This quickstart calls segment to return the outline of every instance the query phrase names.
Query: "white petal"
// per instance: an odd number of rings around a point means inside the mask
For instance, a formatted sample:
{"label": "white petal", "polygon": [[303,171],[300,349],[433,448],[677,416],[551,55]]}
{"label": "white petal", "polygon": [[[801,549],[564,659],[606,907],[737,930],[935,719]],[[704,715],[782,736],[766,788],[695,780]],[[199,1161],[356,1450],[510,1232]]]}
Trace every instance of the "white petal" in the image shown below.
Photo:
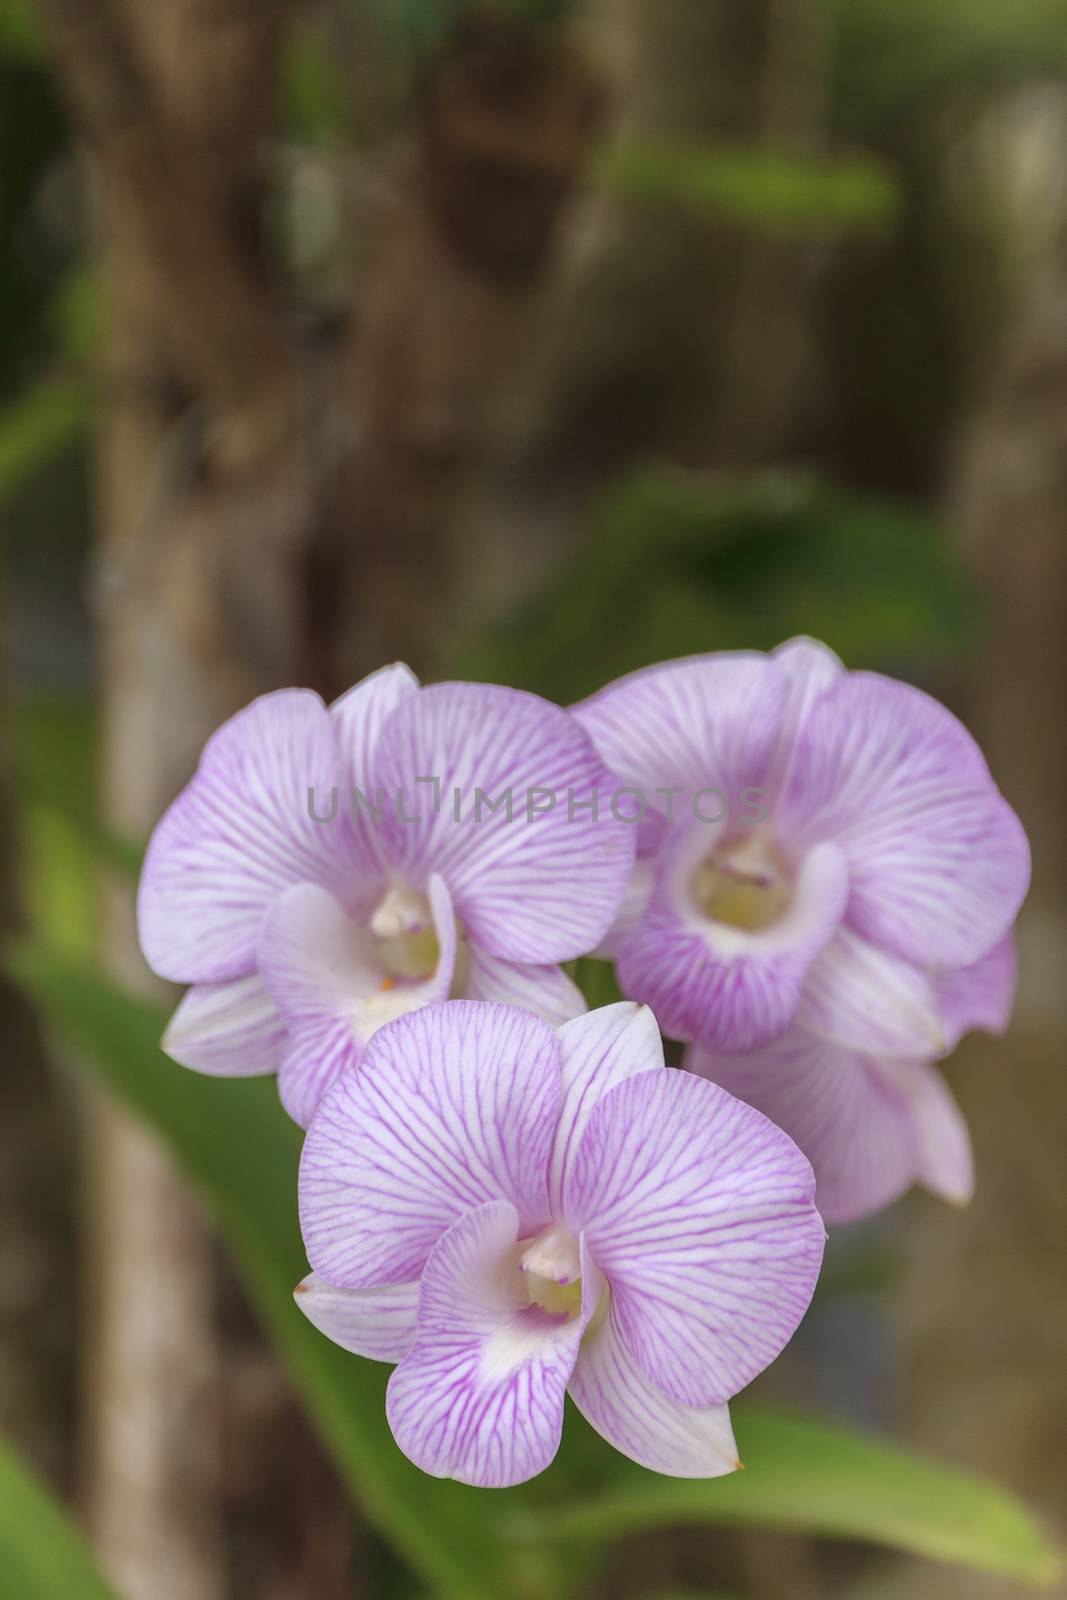
{"label": "white petal", "polygon": [[927,1064],[907,1063],[882,1063],[882,1071],[894,1073],[898,1084],[908,1097],[916,1152],[916,1178],[929,1190],[954,1204],[964,1205],[972,1198],[974,1187],[973,1153],[966,1123],[940,1072]]}
{"label": "white petal", "polygon": [[205,1074],[237,1077],[265,1075],[277,1071],[287,1038],[286,1023],[257,973],[225,983],[195,985],[187,992],[171,1018],[162,1043],[163,1050],[180,1064]]}
{"label": "white petal", "polygon": [[971,1186],[969,1143],[962,1121],[935,1069],[921,1061],[875,1059],[842,1049],[795,1028],[763,1050],[747,1056],[724,1056],[692,1049],[685,1064],[756,1107],[792,1137],[811,1162],[816,1176],[816,1200],[822,1216],[831,1224],[851,1222],[886,1207],[918,1181],[951,1198],[965,1198]]}
{"label": "white petal", "polygon": [[325,1091],[340,1073],[357,1063],[368,1040],[380,1026],[423,1005],[446,998],[452,982],[456,945],[455,920],[445,884],[435,878],[428,887],[440,954],[433,975],[422,981],[395,980],[384,972],[373,937],[365,926],[353,921],[333,896],[311,884],[297,885],[280,897],[264,919],[259,941],[259,964],[265,981],[287,1020],[290,1035],[280,1071],[279,1091],[288,1113],[302,1126],[307,1126]]}
{"label": "white petal", "polygon": [[945,1042],[937,993],[932,977],[876,946],[844,926],[816,958],[807,973],[796,1018],[797,1025],[831,1043],[866,1054],[929,1059],[943,1053]]}
{"label": "white petal", "polygon": [[[709,787],[722,790],[731,806],[739,806],[745,790],[763,785],[769,773],[787,697],[787,677],[770,659],[755,653],[721,653],[663,663],[619,679],[574,708],[611,770],[626,784],[642,790],[652,808],[681,822],[691,815],[692,796]],[[670,798],[666,790],[680,791]]]}
{"label": "white petal", "polygon": [[293,1026],[278,1072],[278,1091],[283,1106],[297,1126],[307,1129],[325,1093],[342,1074],[358,1066],[363,1051],[349,1019],[323,1015],[304,1019]]}
{"label": "white petal", "polygon": [[611,1287],[618,1328],[637,1364],[654,1385],[680,1403],[697,1406],[719,1405],[741,1389],[783,1349],[807,1308],[821,1264],[825,1232],[813,1202],[815,1182],[810,1164],[787,1136],[758,1112],[690,1073],[668,1070],[636,1074],[614,1087],[597,1103],[582,1135],[564,1194],[565,1220],[573,1233],[584,1232],[589,1251]]}
{"label": "white petal", "polygon": [[421,1008],[381,1028],[367,1045],[359,1071],[341,1076],[322,1100],[304,1145],[299,1184],[300,1216],[309,1262],[333,1283],[352,1288],[406,1281],[418,1275],[436,1241],[462,1214],[488,1201],[505,1198],[516,1207],[530,1236],[548,1221],[546,1171],[561,1098],[559,1050],[555,1032],[530,1013],[508,1007],[454,1000]]}
{"label": "white petal", "polygon": [[584,996],[560,966],[522,964],[493,956],[480,947],[467,942],[467,978],[462,991],[465,998],[521,1006],[556,1026],[586,1010]]}
{"label": "white petal", "polygon": [[[589,737],[572,715],[534,695],[487,684],[444,683],[431,686],[404,700],[385,724],[375,756],[375,778],[391,801],[382,824],[391,864],[398,874],[416,883],[435,871],[447,881],[459,919],[473,942],[496,955],[520,962],[550,964],[585,955],[607,931],[620,903],[635,855],[635,828],[613,817],[607,803],[612,782]],[[597,821],[584,803],[591,795],[601,797]],[[434,810],[434,782],[440,805]]]}
{"label": "white petal", "polygon": [[194,777],[165,814],[148,845],[138,896],[139,933],[146,958],[157,973],[178,982],[219,982],[247,975],[255,966],[255,942],[264,909],[290,884],[306,881],[341,891],[361,864],[341,797],[341,766],[334,728],[318,695],[302,690],[284,690],[261,697],[217,730],[205,747]]}
{"label": "white petal", "polygon": [[594,954],[599,959],[616,960],[628,936],[638,925],[648,909],[654,890],[656,878],[656,858],[650,855],[637,858],[616,918]]}
{"label": "white petal", "polygon": [[1017,979],[1017,957],[1014,936],[1009,934],[984,957],[968,967],[938,974],[935,979],[945,1033],[945,1050],[954,1049],[965,1032],[976,1029],[998,1035],[1006,1031],[1011,1017]]}
{"label": "white petal", "polygon": [[554,1213],[560,1213],[565,1182],[583,1132],[597,1103],[610,1088],[633,1074],[664,1067],[663,1043],[655,1017],[649,1008],[632,1002],[622,1002],[596,1009],[565,1024],[558,1031],[561,1054],[563,1098],[549,1174],[550,1201]]}
{"label": "white petal", "polygon": [[568,1388],[571,1398],[590,1424],[617,1450],[650,1470],[669,1476],[697,1478],[722,1476],[737,1469],[740,1465],[727,1405],[696,1407],[682,1405],[657,1389],[636,1366],[617,1327],[612,1309],[586,1333]]}
{"label": "white petal", "polygon": [[388,1383],[387,1416],[398,1445],[424,1472],[478,1486],[502,1487],[525,1481],[542,1471],[555,1456],[561,1437],[566,1384],[573,1369],[583,1325],[579,1318],[565,1324],[527,1301],[516,1257],[519,1214],[505,1202],[491,1202],[467,1214],[453,1225],[434,1248],[423,1272],[414,1345]]}
{"label": "white petal", "polygon": [[346,795],[353,826],[369,859],[384,864],[380,810],[395,797],[375,795],[374,760],[383,727],[398,705],[419,690],[419,680],[404,663],[394,663],[369,675],[333,703],[329,711],[337,728],[346,784]]}
{"label": "white petal", "polygon": [[859,934],[919,966],[951,968],[975,962],[1009,931],[1029,882],[1029,849],[1019,820],[1000,796],[977,745],[956,718],[922,691],[870,673],[853,673],[817,699],[800,732],[790,780],[778,811],[784,836],[799,846],[833,838],[849,857],[851,889],[847,921]]}
{"label": "white petal", "polygon": [[313,1325],[340,1347],[365,1358],[395,1363],[403,1359],[414,1340],[419,1289],[418,1281],[362,1290],[337,1289],[316,1273],[311,1273],[296,1287],[295,1296],[299,1308]]}
{"label": "white petal", "polygon": [[777,744],[767,785],[767,812],[773,812],[781,795],[789,783],[801,733],[817,700],[845,676],[845,668],[835,653],[819,641],[800,635],[772,651],[772,658],[786,677],[788,692]]}

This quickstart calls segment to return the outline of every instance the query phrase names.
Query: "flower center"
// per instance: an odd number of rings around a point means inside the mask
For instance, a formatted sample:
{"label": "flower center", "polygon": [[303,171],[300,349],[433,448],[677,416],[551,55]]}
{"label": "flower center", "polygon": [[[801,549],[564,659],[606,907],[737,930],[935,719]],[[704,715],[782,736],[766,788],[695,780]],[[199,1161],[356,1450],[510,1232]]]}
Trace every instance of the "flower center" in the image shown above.
{"label": "flower center", "polygon": [[580,1254],[577,1242],[569,1231],[561,1227],[551,1227],[535,1238],[523,1251],[519,1264],[525,1276],[529,1304],[569,1321],[580,1315],[582,1306],[582,1288]]}
{"label": "flower center", "polygon": [[420,981],[432,976],[441,955],[429,900],[423,893],[402,885],[394,885],[385,894],[370,919],[370,929],[376,941],[379,959],[389,980]]}
{"label": "flower center", "polygon": [[758,932],[778,921],[788,908],[793,894],[793,879],[772,839],[756,832],[714,851],[698,864],[690,879],[690,893],[697,908],[711,920],[745,931]]}

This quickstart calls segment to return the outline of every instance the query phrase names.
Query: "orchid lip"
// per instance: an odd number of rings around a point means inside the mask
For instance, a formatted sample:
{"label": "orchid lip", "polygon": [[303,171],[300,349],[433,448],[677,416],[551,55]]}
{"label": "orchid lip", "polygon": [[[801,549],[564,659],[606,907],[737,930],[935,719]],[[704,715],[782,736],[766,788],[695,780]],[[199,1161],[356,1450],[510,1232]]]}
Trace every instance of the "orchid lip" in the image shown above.
{"label": "orchid lip", "polygon": [[689,879],[689,893],[697,909],[709,920],[747,932],[761,932],[781,920],[791,904],[794,888],[794,880],[775,842],[764,834],[754,832],[741,839],[720,845],[697,864]]}
{"label": "orchid lip", "polygon": [[564,1226],[551,1226],[526,1245],[520,1258],[519,1265],[526,1278],[526,1288],[530,1304],[554,1315],[562,1315],[568,1320],[580,1315],[582,1307],[582,1285],[580,1252],[577,1240]]}
{"label": "orchid lip", "polygon": [[423,981],[432,975],[440,958],[440,945],[429,900],[425,894],[405,884],[392,884],[370,916],[369,927],[377,943],[377,953],[385,974],[383,988],[391,988],[397,982]]}

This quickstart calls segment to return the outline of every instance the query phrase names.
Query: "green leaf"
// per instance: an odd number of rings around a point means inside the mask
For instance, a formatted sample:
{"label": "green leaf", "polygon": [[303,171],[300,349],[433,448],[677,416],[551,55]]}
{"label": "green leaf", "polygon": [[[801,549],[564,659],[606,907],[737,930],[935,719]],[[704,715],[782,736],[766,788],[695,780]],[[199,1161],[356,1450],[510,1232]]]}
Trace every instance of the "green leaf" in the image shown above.
{"label": "green leaf", "polygon": [[203,1078],[172,1063],[157,1047],[166,1017],[154,1006],[116,990],[92,970],[39,946],[21,946],[9,955],[9,970],[38,1003],[44,1017],[64,1031],[118,1096],[155,1126],[208,1200],[241,1269],[249,1291],[315,1422],[368,1518],[436,1592],[476,1600],[541,1593],[532,1585],[539,1572],[510,1570],[505,1534],[522,1501],[518,1491],[495,1492],[491,1518],[483,1492],[424,1476],[401,1455],[389,1432],[383,1407],[388,1368],[347,1354],[312,1328],[293,1303],[292,1289],[307,1270],[297,1219],[296,1178],[302,1135],[281,1110],[273,1079],[229,1080]]}
{"label": "green leaf", "polygon": [[770,648],[794,634],[810,634],[827,642],[849,665],[926,676],[956,658],[973,640],[978,603],[974,584],[932,517],[904,503],[849,493],[798,473],[700,474],[654,466],[640,469],[610,491],[596,510],[588,537],[577,541],[577,553],[541,596],[481,635],[468,628],[447,661],[448,675],[513,683],[564,703],[580,698],[614,678],[655,661],[711,650]]}
{"label": "green leaf", "polygon": [[52,317],[57,341],[66,358],[72,363],[88,363],[93,359],[100,345],[106,321],[104,285],[101,272],[79,265],[68,273],[56,292],[52,306]]}
{"label": "green leaf", "polygon": [[617,1002],[623,998],[616,979],[612,963],[585,956],[575,963],[574,978],[590,1010]]}
{"label": "green leaf", "polygon": [[34,0],[0,0],[0,54],[6,54],[15,59],[36,60],[43,54],[42,29]]}
{"label": "green leaf", "polygon": [[1009,1492],[961,1470],[930,1461],[899,1446],[856,1431],[801,1419],[735,1410],[738,1445],[747,1470],[722,1479],[699,1481],[659,1478],[632,1468],[604,1494],[590,1495],[564,1513],[563,1528],[571,1536],[605,1539],[650,1529],[683,1524],[751,1525],[834,1538],[869,1540],[926,1557],[998,1574],[1041,1588],[1055,1582],[1061,1563],[1028,1510]]}
{"label": "green leaf", "polygon": [[603,187],[628,199],[681,205],[701,216],[737,223],[763,232],[792,234],[799,231],[886,228],[896,217],[899,199],[897,182],[886,162],[861,153],[824,159],[806,158],[789,152],[752,148],[727,148],[707,143],[627,141],[606,153],[598,176]]}
{"label": "green leaf", "polygon": [[48,1491],[29,1473],[5,1444],[0,1440],[0,1571],[4,1593],[22,1600],[117,1600],[114,1594],[96,1570],[81,1536]]}
{"label": "green leaf", "polygon": [[901,115],[908,116],[910,130],[928,139],[928,126],[919,114],[925,108],[935,116],[943,115],[946,96],[962,91],[968,100],[1031,80],[1046,82],[1067,65],[1067,7],[1062,0],[944,0],[933,6],[927,0],[831,0],[836,44],[837,112],[847,126],[865,133],[889,122],[899,134]]}
{"label": "green leaf", "polygon": [[86,416],[86,397],[80,385],[57,380],[39,386],[0,412],[0,499],[4,498],[47,464],[77,436]]}
{"label": "green leaf", "polygon": [[347,111],[345,71],[319,19],[315,18],[296,28],[290,36],[282,59],[282,94],[287,124],[298,137],[308,143],[329,146],[344,136]]}

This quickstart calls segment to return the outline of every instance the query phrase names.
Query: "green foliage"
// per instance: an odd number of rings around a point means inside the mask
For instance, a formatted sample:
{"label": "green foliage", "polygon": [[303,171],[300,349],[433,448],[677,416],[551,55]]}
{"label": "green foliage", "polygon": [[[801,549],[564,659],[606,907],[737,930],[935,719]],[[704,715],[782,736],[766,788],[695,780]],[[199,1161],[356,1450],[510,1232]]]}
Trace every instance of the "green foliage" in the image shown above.
{"label": "green foliage", "polygon": [[899,504],[845,493],[809,478],[779,475],[703,478],[661,468],[640,472],[607,497],[575,559],[540,598],[497,630],[466,639],[449,667],[461,676],[500,678],[566,702],[593,691],[608,679],[655,661],[717,649],[768,648],[799,632],[823,638],[852,666],[937,665],[954,658],[971,642],[976,612],[975,594],[930,517]]}
{"label": "green foliage", "polygon": [[0,0],[0,53],[14,59],[35,60],[40,56],[43,46],[40,14],[33,0]]}
{"label": "green foliage", "polygon": [[80,1535],[51,1496],[0,1441],[0,1585],[4,1594],[18,1600],[115,1600],[115,1596],[94,1567]]}
{"label": "green foliage", "polygon": [[296,1309],[290,1290],[305,1269],[294,1200],[301,1135],[283,1114],[271,1080],[219,1080],[200,1077],[171,1063],[156,1046],[164,1016],[154,1007],[117,991],[86,967],[38,946],[17,949],[8,968],[108,1085],[159,1130],[209,1200],[257,1306],[318,1428],[366,1513],[417,1573],[440,1593],[477,1597],[559,1595],[576,1592],[598,1543],[643,1528],[690,1522],[794,1529],[829,1537],[863,1538],[1039,1583],[1052,1577],[1056,1560],[1027,1514],[1011,1497],[984,1483],[845,1429],[740,1412],[737,1433],[748,1471],[725,1479],[697,1483],[657,1478],[617,1456],[572,1412],[561,1457],[541,1479],[520,1489],[484,1493],[423,1477],[394,1447],[384,1418],[385,1368],[350,1356],[316,1333]]}
{"label": "green foliage", "polygon": [[102,281],[99,275],[85,267],[75,267],[69,271],[57,290],[52,304],[52,315],[57,345],[67,360],[83,366],[94,357],[100,345],[105,315]]}
{"label": "green foliage", "polygon": [[22,890],[32,926],[44,940],[70,954],[89,954],[94,944],[97,867],[105,864],[126,879],[136,880],[142,856],[141,847],[106,830],[97,819],[96,724],[88,702],[38,693],[21,699],[13,716],[15,731],[15,762],[21,806],[19,849],[24,869]]}
{"label": "green foliage", "polygon": [[0,504],[70,445],[83,429],[86,415],[86,396],[80,385],[57,380],[31,389],[22,397],[0,411]]}
{"label": "green foliage", "polygon": [[330,45],[321,17],[313,16],[295,27],[287,39],[282,62],[282,97],[286,127],[299,139],[309,144],[326,145],[338,143],[346,132],[348,101],[343,64]]}
{"label": "green foliage", "polygon": [[1054,1583],[1061,1563],[1026,1509],[1000,1488],[862,1433],[800,1419],[739,1412],[735,1433],[747,1471],[713,1482],[659,1478],[631,1469],[630,1480],[567,1510],[563,1527],[575,1536],[610,1538],[640,1530],[692,1523],[715,1525],[755,1525],[875,1541],[937,1560],[957,1563],[1040,1587]]}
{"label": "green foliage", "polygon": [[783,151],[752,148],[727,148],[709,144],[631,140],[609,151],[600,163],[599,183],[625,198],[682,206],[703,217],[735,223],[763,233],[792,235],[798,232],[885,229],[895,218],[899,197],[895,179],[887,163],[861,153],[818,160]]}
{"label": "green foliage", "polygon": [[853,131],[862,132],[901,112],[903,105],[924,102],[932,109],[944,106],[946,96],[963,92],[970,97],[1030,78],[1043,79],[1067,66],[1067,0],[940,0],[933,6],[926,0],[833,0],[837,44],[836,97],[840,118]]}
{"label": "green foliage", "polygon": [[436,40],[444,31],[451,19],[455,9],[454,0],[377,0],[394,30],[418,46],[426,45]]}
{"label": "green foliage", "polygon": [[618,986],[613,965],[609,962],[586,957],[574,963],[574,979],[581,990],[590,1009],[614,1003],[623,998]]}

